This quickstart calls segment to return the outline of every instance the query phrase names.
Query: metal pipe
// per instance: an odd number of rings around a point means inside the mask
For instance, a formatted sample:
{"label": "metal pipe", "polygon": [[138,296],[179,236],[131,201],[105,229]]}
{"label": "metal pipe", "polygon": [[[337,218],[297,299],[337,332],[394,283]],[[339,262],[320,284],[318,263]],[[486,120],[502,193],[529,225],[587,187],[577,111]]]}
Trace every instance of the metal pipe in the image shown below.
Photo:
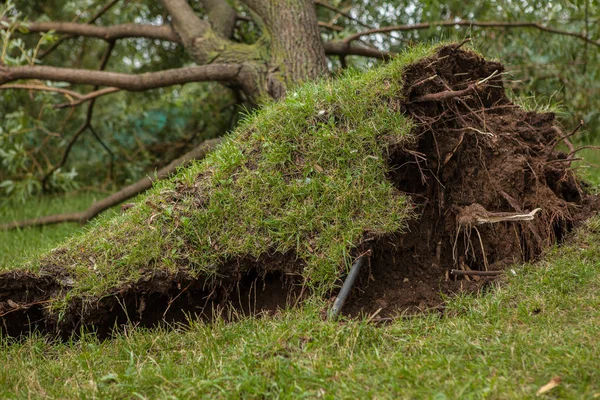
{"label": "metal pipe", "polygon": [[362,266],[367,257],[365,254],[355,261],[351,268],[349,273],[345,280],[343,285],[329,313],[329,318],[334,319],[338,316],[352,288]]}

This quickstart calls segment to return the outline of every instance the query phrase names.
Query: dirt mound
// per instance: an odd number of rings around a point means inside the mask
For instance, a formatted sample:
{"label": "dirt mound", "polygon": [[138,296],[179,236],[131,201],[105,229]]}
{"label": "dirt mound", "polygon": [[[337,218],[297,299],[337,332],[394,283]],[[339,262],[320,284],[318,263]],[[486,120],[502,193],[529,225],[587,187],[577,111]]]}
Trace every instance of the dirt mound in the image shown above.
{"label": "dirt mound", "polygon": [[515,263],[534,260],[549,246],[562,240],[569,231],[598,208],[597,198],[586,193],[584,184],[578,181],[570,167],[574,152],[569,154],[556,150],[564,135],[556,123],[554,114],[523,110],[506,97],[502,79],[503,65],[488,61],[471,52],[455,50],[450,46],[441,49],[436,56],[412,65],[405,72],[405,97],[401,109],[417,122],[417,143],[410,148],[401,147],[392,152],[389,161],[392,167],[390,178],[398,189],[411,195],[421,216],[410,224],[409,234],[381,238],[373,244],[374,253],[369,270],[364,272],[357,293],[344,311],[349,315],[377,313],[381,317],[440,308],[443,295],[476,290],[494,278],[467,275],[459,277],[450,275],[452,269],[467,271],[500,271]]}
{"label": "dirt mound", "polygon": [[[306,135],[292,138],[289,132],[268,136],[270,125],[248,122],[236,140],[227,143],[194,174],[183,171],[171,186],[159,187],[127,217],[91,231],[86,240],[72,242],[43,258],[35,272],[15,271],[0,276],[0,309],[5,331],[13,336],[34,328],[68,335],[84,324],[104,334],[116,325],[131,322],[149,326],[159,321],[179,321],[195,314],[208,319],[277,310],[310,294],[333,295],[335,290],[319,291],[315,279],[332,285],[343,274],[344,262],[370,250],[372,255],[343,311],[346,315],[373,314],[383,317],[440,307],[443,295],[481,288],[490,278],[449,275],[451,271],[499,271],[516,262],[535,260],[547,247],[563,239],[572,228],[598,208],[596,198],[587,193],[570,168],[575,152],[564,153],[558,146],[565,136],[556,124],[554,115],[524,110],[507,99],[502,82],[503,66],[450,44],[381,78],[360,90],[348,85],[340,87],[356,98],[357,104],[338,103],[331,87],[324,89],[326,101],[307,107],[311,95],[299,102],[294,96],[264,113],[277,124],[287,124]],[[345,192],[364,187],[368,174],[378,191],[342,197]],[[413,121],[410,137],[394,135],[397,125],[408,118]],[[288,109],[301,110],[288,122],[277,113]],[[284,186],[296,190],[277,197],[268,197]],[[218,229],[211,231],[220,206],[224,209]],[[327,153],[314,152],[315,141],[327,146]],[[253,195],[262,209],[245,207]],[[272,175],[259,175],[261,168],[273,168]],[[250,219],[255,217],[245,230],[236,230]],[[343,148],[357,137],[356,148]],[[144,227],[137,236],[130,233],[139,225]],[[162,243],[156,250],[148,248],[153,242]],[[383,182],[377,181],[380,167]],[[233,249],[223,257],[224,248]],[[102,291],[87,290],[94,285]]]}

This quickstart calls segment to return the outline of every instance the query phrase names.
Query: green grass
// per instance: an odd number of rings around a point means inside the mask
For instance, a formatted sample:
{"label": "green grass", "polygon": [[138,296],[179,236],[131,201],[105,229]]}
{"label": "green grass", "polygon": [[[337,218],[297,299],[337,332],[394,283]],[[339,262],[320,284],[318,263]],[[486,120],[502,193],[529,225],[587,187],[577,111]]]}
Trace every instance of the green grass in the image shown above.
{"label": "green grass", "polygon": [[211,284],[224,275],[219,267],[232,260],[258,257],[265,254],[292,253],[301,261],[285,272],[300,274],[317,293],[331,289],[341,270],[350,264],[352,251],[365,239],[403,230],[413,213],[407,197],[398,191],[387,178],[387,153],[389,146],[411,141],[412,122],[400,112],[403,69],[411,63],[433,54],[437,47],[419,45],[385,65],[365,73],[351,72],[339,79],[306,84],[289,93],[285,101],[267,104],[249,117],[206,159],[182,170],[172,179],[159,183],[129,211],[121,216],[97,222],[83,234],[76,236],[55,250],[26,265],[33,272],[47,265],[62,266],[72,277],[75,284],[64,299],[57,299],[56,308],[66,305],[70,298],[100,296],[122,285],[135,282],[158,269],[203,277]]}
{"label": "green grass", "polygon": [[600,218],[596,217],[564,247],[553,249],[542,263],[514,268],[500,288],[481,296],[465,296],[451,299],[445,316],[431,315],[398,320],[391,325],[378,327],[365,321],[324,322],[318,314],[323,304],[309,304],[300,310],[282,312],[274,318],[245,318],[236,323],[217,322],[211,325],[193,321],[189,327],[148,329],[131,328],[114,339],[101,342],[88,333],[81,340],[64,343],[54,343],[35,334],[19,342],[5,339],[0,346],[0,398],[211,398],[270,397],[293,398],[433,398],[440,399],[471,398],[535,398],[536,390],[555,376],[562,377],[562,383],[541,398],[593,398],[600,394],[600,308]]}
{"label": "green grass", "polygon": [[[80,231],[81,227],[74,222],[56,225],[7,231],[0,231],[0,268],[18,265],[27,259],[48,251],[63,241],[68,236]],[[22,220],[60,213],[81,211],[90,206],[93,202],[107,196],[103,194],[87,192],[49,197],[29,201],[25,204],[19,203],[0,203],[0,223]]]}

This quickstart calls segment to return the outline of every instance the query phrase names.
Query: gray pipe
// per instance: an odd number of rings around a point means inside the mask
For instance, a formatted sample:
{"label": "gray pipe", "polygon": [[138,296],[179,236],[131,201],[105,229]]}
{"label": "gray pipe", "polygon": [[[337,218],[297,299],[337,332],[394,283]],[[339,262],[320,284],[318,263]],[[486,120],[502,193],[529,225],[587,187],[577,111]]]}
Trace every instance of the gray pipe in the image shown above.
{"label": "gray pipe", "polygon": [[348,275],[330,311],[329,316],[330,319],[334,319],[338,316],[352,288],[360,270],[367,256],[362,256],[356,260],[352,266]]}

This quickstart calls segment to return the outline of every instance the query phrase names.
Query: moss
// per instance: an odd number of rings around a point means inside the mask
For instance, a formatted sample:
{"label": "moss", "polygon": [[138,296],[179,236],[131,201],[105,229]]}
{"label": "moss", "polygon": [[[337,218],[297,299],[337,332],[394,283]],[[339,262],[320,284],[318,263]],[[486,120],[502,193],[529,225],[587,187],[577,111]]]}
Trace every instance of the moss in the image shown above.
{"label": "moss", "polygon": [[350,72],[339,79],[306,84],[290,92],[284,101],[265,104],[261,110],[250,114],[236,131],[229,135],[221,146],[204,160],[180,170],[173,179],[160,182],[126,214],[98,222],[85,232],[30,264],[28,268],[59,266],[71,274],[74,284],[71,295],[101,295],[120,285],[132,283],[156,269],[180,272],[216,279],[228,272],[220,268],[232,260],[256,258],[266,254],[294,253],[298,260],[298,271],[309,285],[318,291],[330,289],[342,268],[350,263],[352,252],[364,238],[402,231],[413,214],[408,198],[398,192],[386,178],[388,167],[386,160],[389,146],[411,141],[412,123],[400,113],[403,68],[410,63],[433,53],[433,47],[416,47],[383,66],[364,73]]}

